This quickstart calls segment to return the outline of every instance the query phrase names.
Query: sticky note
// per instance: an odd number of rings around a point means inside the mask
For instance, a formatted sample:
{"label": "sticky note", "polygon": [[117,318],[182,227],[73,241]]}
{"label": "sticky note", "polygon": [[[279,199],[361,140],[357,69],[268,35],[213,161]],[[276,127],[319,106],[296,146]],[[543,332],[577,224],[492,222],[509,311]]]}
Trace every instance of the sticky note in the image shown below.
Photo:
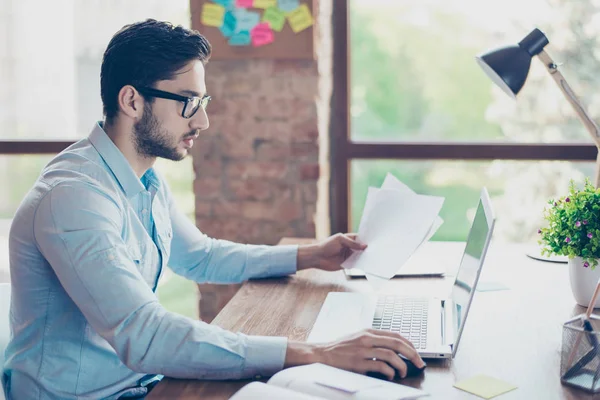
{"label": "sticky note", "polygon": [[251,44],[251,37],[249,32],[247,31],[243,31],[235,33],[229,38],[228,44],[232,46],[247,46]]}
{"label": "sticky note", "polygon": [[227,11],[224,16],[223,23],[223,24],[220,28],[221,32],[225,37],[229,37],[235,32],[236,26],[236,18],[234,14],[230,11]]}
{"label": "sticky note", "polygon": [[294,33],[298,33],[304,30],[313,25],[313,19],[310,10],[306,4],[302,4],[302,5],[293,11],[287,14],[287,18]]}
{"label": "sticky note", "polygon": [[244,8],[248,8],[253,7],[253,0],[236,0],[235,5],[238,7]]}
{"label": "sticky note", "polygon": [[252,41],[253,46],[257,47],[269,44],[274,41],[274,34],[268,23],[264,22],[259,24],[251,31],[251,35]]}
{"label": "sticky note", "polygon": [[213,0],[214,2],[226,8],[230,7],[234,2],[234,0]]}
{"label": "sticky note", "polygon": [[499,282],[487,281],[489,282],[478,282],[476,290],[482,292],[489,291],[506,290],[510,289],[507,286]]}
{"label": "sticky note", "polygon": [[259,8],[266,9],[277,6],[277,0],[254,0],[253,3],[253,7],[255,8]]}
{"label": "sticky note", "polygon": [[290,12],[296,9],[300,6],[299,0],[278,0],[278,5],[279,9],[285,12]]}
{"label": "sticky note", "polygon": [[234,11],[236,19],[236,25],[235,32],[247,31],[251,31],[254,27],[260,23],[260,15],[258,12],[248,11],[244,9],[237,9]]}
{"label": "sticky note", "polygon": [[501,394],[511,391],[517,388],[517,386],[495,378],[484,375],[478,375],[455,384],[454,387],[476,395],[485,399],[490,399]]}
{"label": "sticky note", "polygon": [[265,10],[263,16],[263,22],[268,22],[272,30],[279,32],[283,29],[285,23],[286,17],[284,12],[279,9],[275,7],[272,7]]}
{"label": "sticky note", "polygon": [[223,24],[225,9],[223,6],[217,4],[205,3],[202,9],[201,19],[201,23],[206,26],[219,27]]}

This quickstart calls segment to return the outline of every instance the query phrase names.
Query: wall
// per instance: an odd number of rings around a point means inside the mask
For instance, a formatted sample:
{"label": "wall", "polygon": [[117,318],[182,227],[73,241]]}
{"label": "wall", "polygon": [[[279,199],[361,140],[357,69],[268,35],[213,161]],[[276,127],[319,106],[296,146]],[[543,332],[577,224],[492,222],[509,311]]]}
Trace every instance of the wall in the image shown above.
{"label": "wall", "polygon": [[[322,1],[319,8],[316,46],[317,60],[268,60],[212,61],[207,65],[206,76],[207,90],[213,97],[208,110],[211,126],[198,140],[193,149],[195,177],[194,188],[196,196],[196,223],[200,230],[210,236],[243,243],[264,244],[275,244],[284,236],[307,237],[325,237],[329,230],[328,207],[327,203],[329,175],[328,156],[328,135],[329,105],[331,94],[331,6]],[[200,288],[200,313],[203,320],[210,321],[235,293],[239,286],[202,284]]]}

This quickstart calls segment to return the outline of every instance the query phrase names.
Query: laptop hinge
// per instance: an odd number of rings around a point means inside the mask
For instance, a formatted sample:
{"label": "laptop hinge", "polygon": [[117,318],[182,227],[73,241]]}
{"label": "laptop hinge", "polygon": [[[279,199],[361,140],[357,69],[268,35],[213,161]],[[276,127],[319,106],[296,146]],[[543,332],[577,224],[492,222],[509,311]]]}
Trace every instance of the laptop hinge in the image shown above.
{"label": "laptop hinge", "polygon": [[445,345],[451,346],[451,348],[454,343],[455,337],[455,318],[454,303],[451,299],[442,300],[442,326],[441,324],[442,332],[442,344]]}

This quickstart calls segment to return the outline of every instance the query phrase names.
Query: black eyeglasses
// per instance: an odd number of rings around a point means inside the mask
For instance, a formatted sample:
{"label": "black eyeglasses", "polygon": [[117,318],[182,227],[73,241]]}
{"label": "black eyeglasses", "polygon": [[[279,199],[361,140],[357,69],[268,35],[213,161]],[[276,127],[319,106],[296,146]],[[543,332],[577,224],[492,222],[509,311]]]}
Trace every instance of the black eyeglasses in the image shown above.
{"label": "black eyeglasses", "polygon": [[184,118],[189,119],[194,115],[201,106],[205,110],[212,97],[205,94],[203,97],[194,96],[188,97],[164,91],[147,87],[135,87],[139,92],[146,96],[168,99],[183,102],[184,106],[181,115]]}

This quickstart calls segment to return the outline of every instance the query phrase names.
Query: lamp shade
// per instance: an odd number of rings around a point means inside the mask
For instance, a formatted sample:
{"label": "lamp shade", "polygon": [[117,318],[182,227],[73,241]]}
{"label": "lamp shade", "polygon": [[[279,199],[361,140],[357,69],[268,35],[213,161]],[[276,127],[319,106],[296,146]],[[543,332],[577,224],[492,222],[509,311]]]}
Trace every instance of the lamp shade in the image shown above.
{"label": "lamp shade", "polygon": [[549,42],[546,37],[537,27],[518,44],[504,47],[490,51],[476,57],[478,63],[491,80],[499,86],[505,93],[514,98],[522,88],[526,80],[529,70],[532,57],[540,53]]}

